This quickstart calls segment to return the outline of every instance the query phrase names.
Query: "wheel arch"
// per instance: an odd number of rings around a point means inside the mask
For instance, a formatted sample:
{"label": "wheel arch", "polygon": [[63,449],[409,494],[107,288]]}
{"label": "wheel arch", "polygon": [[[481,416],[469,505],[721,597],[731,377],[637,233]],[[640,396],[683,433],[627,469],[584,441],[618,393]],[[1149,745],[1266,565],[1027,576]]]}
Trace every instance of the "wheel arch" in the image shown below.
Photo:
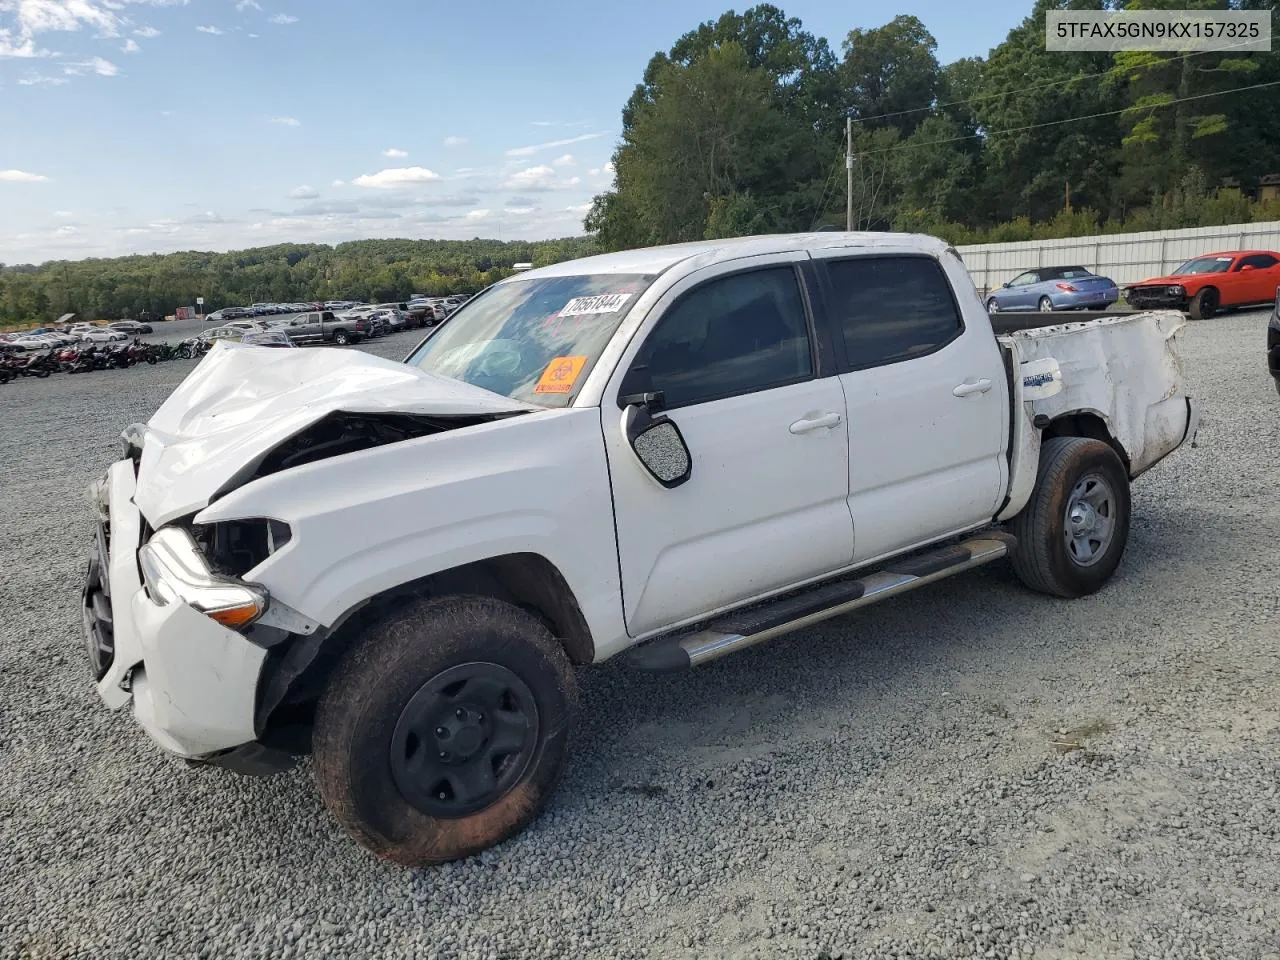
{"label": "wheel arch", "polygon": [[574,665],[592,663],[596,656],[590,629],[576,598],[560,570],[540,553],[524,552],[495,556],[437,572],[384,590],[343,613],[330,628],[309,636],[297,635],[270,650],[259,681],[254,727],[263,743],[290,749],[301,749],[298,735],[309,728],[313,708],[341,654],[357,639],[361,630],[394,608],[416,599],[454,595],[480,595],[507,602],[534,615],[548,627]]}
{"label": "wheel arch", "polygon": [[1057,437],[1078,437],[1092,439],[1105,443],[1116,452],[1124,466],[1127,475],[1132,476],[1132,468],[1131,457],[1117,438],[1107,418],[1098,411],[1090,409],[1082,409],[1058,414],[1043,430],[1041,436],[1042,441]]}

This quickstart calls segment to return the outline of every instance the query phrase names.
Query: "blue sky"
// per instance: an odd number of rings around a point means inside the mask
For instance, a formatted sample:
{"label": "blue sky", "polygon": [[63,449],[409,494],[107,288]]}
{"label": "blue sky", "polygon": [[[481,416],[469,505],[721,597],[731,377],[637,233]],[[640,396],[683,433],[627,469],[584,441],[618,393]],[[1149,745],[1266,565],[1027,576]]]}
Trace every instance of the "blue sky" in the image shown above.
{"label": "blue sky", "polygon": [[[0,0],[0,263],[186,249],[227,249],[287,241],[328,243],[363,237],[539,238],[579,234],[586,204],[612,181],[609,160],[620,130],[620,110],[654,51],[667,49],[680,34],[730,7],[724,0],[681,0],[458,3],[426,0]],[[987,0],[981,12],[952,0],[916,0],[894,8],[825,0],[777,4],[837,49],[849,28],[878,26],[899,12],[918,15],[938,39],[940,60],[985,53],[1029,12],[1031,0]]]}

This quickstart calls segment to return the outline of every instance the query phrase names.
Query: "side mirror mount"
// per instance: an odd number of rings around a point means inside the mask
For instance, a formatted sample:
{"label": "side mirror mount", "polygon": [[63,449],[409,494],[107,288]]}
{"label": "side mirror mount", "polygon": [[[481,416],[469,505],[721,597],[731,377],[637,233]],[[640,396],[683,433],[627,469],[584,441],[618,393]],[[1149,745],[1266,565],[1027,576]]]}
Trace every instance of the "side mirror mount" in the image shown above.
{"label": "side mirror mount", "polygon": [[1007,281],[1001,284],[1001,287],[1006,289],[1010,287],[1010,283],[1011,282]]}
{"label": "side mirror mount", "polygon": [[691,455],[678,426],[665,415],[654,415],[655,410],[661,409],[662,395],[659,391],[625,396],[619,399],[624,403],[623,424],[627,439],[638,460],[658,483],[668,490],[677,487],[690,480],[692,470]]}

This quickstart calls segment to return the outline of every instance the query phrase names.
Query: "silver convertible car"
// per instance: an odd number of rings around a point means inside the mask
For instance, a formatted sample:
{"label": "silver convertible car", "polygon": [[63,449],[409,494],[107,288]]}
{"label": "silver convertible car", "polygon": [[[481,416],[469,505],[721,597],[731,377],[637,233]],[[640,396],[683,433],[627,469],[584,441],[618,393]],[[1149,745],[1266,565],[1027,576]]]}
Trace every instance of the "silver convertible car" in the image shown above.
{"label": "silver convertible car", "polygon": [[1119,299],[1120,291],[1114,281],[1109,278],[1097,275],[1080,266],[1044,267],[1026,271],[1007,282],[988,296],[986,303],[989,312],[1035,310],[1044,312],[1079,309],[1105,310]]}

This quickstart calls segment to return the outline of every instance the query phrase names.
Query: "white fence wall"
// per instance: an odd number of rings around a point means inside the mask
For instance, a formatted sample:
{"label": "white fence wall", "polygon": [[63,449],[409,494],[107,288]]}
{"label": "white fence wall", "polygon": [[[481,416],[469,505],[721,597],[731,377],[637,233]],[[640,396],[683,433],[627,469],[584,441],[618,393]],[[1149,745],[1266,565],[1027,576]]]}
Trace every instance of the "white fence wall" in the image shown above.
{"label": "white fence wall", "polygon": [[1200,254],[1223,250],[1258,248],[1280,251],[1280,221],[1050,240],[968,245],[957,247],[977,286],[985,293],[1025,270],[1043,266],[1081,266],[1110,277],[1121,285],[1164,274],[1186,260]]}

